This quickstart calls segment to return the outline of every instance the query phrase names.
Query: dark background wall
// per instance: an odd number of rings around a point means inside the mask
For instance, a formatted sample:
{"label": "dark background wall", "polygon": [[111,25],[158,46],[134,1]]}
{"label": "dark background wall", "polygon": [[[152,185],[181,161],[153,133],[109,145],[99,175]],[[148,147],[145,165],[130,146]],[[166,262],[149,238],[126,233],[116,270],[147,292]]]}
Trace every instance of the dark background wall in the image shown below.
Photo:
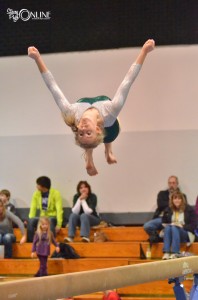
{"label": "dark background wall", "polygon": [[[0,56],[23,55],[29,45],[34,45],[38,47],[42,53],[64,52],[119,48],[126,47],[140,46],[147,38],[154,38],[157,45],[198,44],[198,0],[61,0],[36,0],[32,1],[26,0],[11,1],[5,0],[0,0]],[[50,20],[37,20],[30,18],[26,21],[20,18],[14,23],[13,18],[9,19],[7,12],[8,8],[19,13],[23,8],[34,13],[45,12],[50,12]],[[28,12],[24,11],[22,15],[23,19],[28,18]]]}

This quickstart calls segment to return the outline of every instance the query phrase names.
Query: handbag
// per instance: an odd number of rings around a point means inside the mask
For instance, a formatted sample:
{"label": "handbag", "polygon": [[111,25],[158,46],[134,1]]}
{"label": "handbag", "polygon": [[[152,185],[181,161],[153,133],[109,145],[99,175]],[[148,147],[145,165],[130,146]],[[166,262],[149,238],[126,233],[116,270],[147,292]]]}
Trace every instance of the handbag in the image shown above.
{"label": "handbag", "polygon": [[96,231],[94,234],[94,242],[107,242],[109,240],[106,234],[102,231]]}

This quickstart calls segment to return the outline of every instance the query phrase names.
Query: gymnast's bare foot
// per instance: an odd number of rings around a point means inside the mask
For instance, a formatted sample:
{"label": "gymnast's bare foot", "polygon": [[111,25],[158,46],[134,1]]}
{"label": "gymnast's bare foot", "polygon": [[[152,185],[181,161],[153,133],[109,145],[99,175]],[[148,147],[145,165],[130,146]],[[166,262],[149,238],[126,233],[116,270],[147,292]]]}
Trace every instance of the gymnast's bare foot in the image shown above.
{"label": "gymnast's bare foot", "polygon": [[112,152],[106,153],[108,152],[105,152],[105,156],[108,164],[112,164],[117,163],[117,161],[115,157]]}
{"label": "gymnast's bare foot", "polygon": [[90,164],[88,165],[87,163],[86,168],[88,175],[93,176],[97,175],[98,174],[97,170],[94,165],[95,164]]}
{"label": "gymnast's bare foot", "polygon": [[94,176],[98,174],[98,172],[94,164],[93,159],[93,149],[86,149],[84,156],[85,156],[86,168],[87,172],[90,176]]}
{"label": "gymnast's bare foot", "polygon": [[106,143],[104,144],[105,146],[105,156],[108,164],[112,164],[117,163],[117,161],[114,155],[113,156],[112,147],[112,143]]}

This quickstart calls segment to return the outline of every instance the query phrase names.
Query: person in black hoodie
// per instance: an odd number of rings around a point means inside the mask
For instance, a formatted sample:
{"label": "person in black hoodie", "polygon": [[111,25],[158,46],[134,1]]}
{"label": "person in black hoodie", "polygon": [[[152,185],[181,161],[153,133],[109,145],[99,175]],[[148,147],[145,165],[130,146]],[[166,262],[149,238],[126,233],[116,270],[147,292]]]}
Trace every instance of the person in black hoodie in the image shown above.
{"label": "person in black hoodie", "polygon": [[176,258],[180,251],[180,243],[190,243],[194,242],[195,238],[194,231],[196,227],[196,221],[195,212],[194,208],[187,204],[184,195],[180,192],[175,192],[171,197],[169,205],[165,210],[162,219],[162,224],[164,228],[164,242],[163,251],[164,255],[163,255],[162,259]]}

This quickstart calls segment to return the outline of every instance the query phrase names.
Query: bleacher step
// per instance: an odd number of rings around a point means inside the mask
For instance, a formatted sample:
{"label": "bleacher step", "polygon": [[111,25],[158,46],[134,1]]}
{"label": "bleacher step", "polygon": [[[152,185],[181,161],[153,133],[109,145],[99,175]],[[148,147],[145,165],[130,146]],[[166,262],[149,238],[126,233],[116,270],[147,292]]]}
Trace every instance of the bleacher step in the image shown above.
{"label": "bleacher step", "polygon": [[[157,297],[158,296],[146,297],[147,296],[143,297],[129,296],[125,295],[127,296],[120,296],[121,300],[174,300],[175,298],[174,296],[166,297],[161,297],[163,296]],[[73,299],[78,300],[101,300],[103,299],[103,295],[85,295],[81,296],[77,296],[73,297]],[[66,299],[61,299],[64,300],[68,300]]]}
{"label": "bleacher step", "polygon": [[[140,263],[146,263],[155,260],[161,259],[162,253],[163,243],[153,244],[151,251],[152,260],[140,259],[140,250],[141,246],[145,254],[149,244],[147,240],[148,238],[142,226],[135,226],[131,227],[117,227],[91,228],[91,241],[96,231],[102,231],[106,233],[110,241],[103,243],[84,243],[80,242],[80,233],[77,229],[77,235],[74,243],[71,244],[80,256],[80,259],[48,259],[48,269],[49,275],[60,274],[114,267]],[[30,259],[32,243],[25,243],[23,246],[18,243],[13,245],[13,259],[4,259],[0,260],[0,284],[8,280],[18,280],[32,277],[38,269],[39,265],[38,259]],[[120,295],[122,300],[170,300],[175,299],[173,291],[173,284],[169,285],[166,279],[165,281],[154,282],[133,286],[121,288],[117,290]],[[102,300],[102,293],[95,293],[95,294],[76,296],[73,300]],[[198,243],[193,243],[188,249],[184,243],[180,250],[198,254]],[[68,233],[68,228],[62,228],[57,237],[58,242],[63,242],[64,238]],[[189,292],[193,284],[192,280],[188,279],[183,282],[187,292]],[[17,237],[18,242],[21,236],[18,228],[15,228],[14,231]],[[51,253],[55,250],[54,246],[51,246]]]}
{"label": "bleacher step", "polygon": [[[122,266],[128,265],[129,263],[128,259],[106,258],[102,258],[94,259],[90,258],[84,259],[48,259],[48,273],[51,275],[68,273],[84,271],[107,268]],[[39,267],[39,259],[0,259],[0,276],[7,275],[34,275],[37,271]]]}
{"label": "bleacher step", "polygon": [[[138,226],[128,227],[121,226],[117,227],[102,227],[91,228],[90,237],[92,242],[94,239],[94,233],[97,231],[103,231],[107,236],[110,242],[111,241],[147,241],[148,237],[148,236],[145,232],[142,226]],[[57,240],[60,242],[64,242],[64,238],[68,236],[68,228],[61,228],[61,229],[57,236]],[[14,228],[14,233],[16,237],[17,241],[19,241],[21,237],[21,234],[19,229],[18,228]],[[81,239],[80,235],[80,231],[81,230],[77,229],[75,239],[76,242],[79,242]]]}
{"label": "bleacher step", "polygon": [[[121,295],[138,295],[151,296],[155,295],[168,296],[168,297],[174,295],[174,293],[173,288],[174,284],[169,284],[168,279],[166,280],[146,283],[133,286],[125,287],[117,289],[117,292]],[[189,279],[182,282],[183,286],[184,285],[186,292],[189,292],[192,287],[194,281]]]}
{"label": "bleacher step", "polygon": [[[139,258],[140,246],[139,242],[116,242],[94,243],[86,243],[78,242],[76,243],[71,243],[71,245],[76,251],[80,256],[82,258],[96,258],[98,257],[103,258],[107,257],[114,258]],[[16,258],[29,258],[31,253],[32,245],[31,243],[26,243],[22,245],[18,244],[20,243],[17,243],[13,244],[13,257]],[[55,248],[52,244],[51,249],[51,255],[55,249]]]}

